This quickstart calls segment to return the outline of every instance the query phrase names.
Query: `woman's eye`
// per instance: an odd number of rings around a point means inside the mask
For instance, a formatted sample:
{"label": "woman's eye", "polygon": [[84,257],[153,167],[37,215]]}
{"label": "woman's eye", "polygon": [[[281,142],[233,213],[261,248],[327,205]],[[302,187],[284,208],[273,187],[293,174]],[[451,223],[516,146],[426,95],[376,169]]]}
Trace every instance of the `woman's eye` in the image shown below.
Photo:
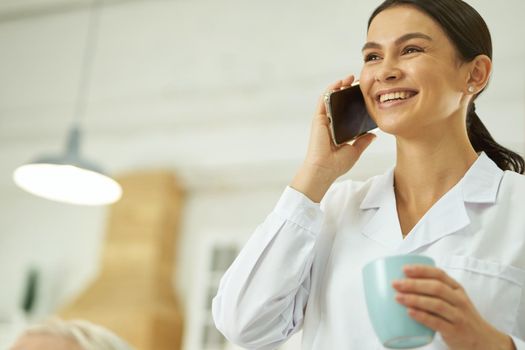
{"label": "woman's eye", "polygon": [[417,47],[408,47],[403,50],[403,54],[409,54],[418,52],[422,52],[423,50],[421,48]]}
{"label": "woman's eye", "polygon": [[369,54],[365,56],[364,59],[365,62],[374,61],[380,59],[380,58],[381,57],[376,54]]}

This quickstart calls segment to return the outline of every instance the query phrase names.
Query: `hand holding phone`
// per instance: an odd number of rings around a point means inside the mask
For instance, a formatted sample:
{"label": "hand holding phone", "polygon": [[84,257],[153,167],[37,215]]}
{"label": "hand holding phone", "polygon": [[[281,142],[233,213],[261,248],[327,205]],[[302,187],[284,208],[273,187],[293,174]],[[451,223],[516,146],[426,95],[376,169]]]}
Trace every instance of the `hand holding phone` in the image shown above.
{"label": "hand holding phone", "polygon": [[[337,178],[350,170],[354,165],[364,151],[376,137],[372,134],[361,137],[351,144],[343,144],[339,147],[334,147],[331,140],[331,130],[332,126],[327,115],[327,104],[324,99],[324,95],[321,95],[312,124],[307,153],[304,161],[290,185],[291,187],[305,195],[313,201],[319,203],[328,189]],[[348,77],[333,84],[328,87],[328,91],[340,91],[342,86],[350,86],[354,80],[354,75]]]}
{"label": "hand holding phone", "polygon": [[377,126],[370,116],[367,110],[362,93],[358,84],[353,84],[351,87],[333,91],[325,94],[324,98],[327,115],[330,121],[330,130],[333,142],[337,146],[351,141],[373,129],[377,128]]}

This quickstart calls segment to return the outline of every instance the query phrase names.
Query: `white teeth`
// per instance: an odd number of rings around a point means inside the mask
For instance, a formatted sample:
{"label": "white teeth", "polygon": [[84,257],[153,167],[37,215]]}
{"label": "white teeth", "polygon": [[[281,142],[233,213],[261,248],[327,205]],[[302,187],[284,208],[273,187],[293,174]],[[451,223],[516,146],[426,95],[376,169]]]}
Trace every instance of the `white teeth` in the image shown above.
{"label": "white teeth", "polygon": [[379,99],[381,103],[392,100],[402,99],[406,99],[411,97],[415,95],[415,93],[410,91],[402,91],[400,92],[389,93],[381,95],[380,95]]}

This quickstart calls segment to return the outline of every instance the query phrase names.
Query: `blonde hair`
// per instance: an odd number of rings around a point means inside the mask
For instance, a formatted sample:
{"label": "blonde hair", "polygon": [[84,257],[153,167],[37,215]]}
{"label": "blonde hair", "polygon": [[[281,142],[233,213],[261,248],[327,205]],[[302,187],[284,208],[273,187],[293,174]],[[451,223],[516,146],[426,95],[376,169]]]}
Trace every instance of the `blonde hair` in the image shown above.
{"label": "blonde hair", "polygon": [[23,334],[47,334],[61,336],[76,341],[83,350],[133,350],[133,348],[112,332],[105,328],[84,320],[71,320],[65,321],[57,318],[53,318],[44,322],[31,326]]}

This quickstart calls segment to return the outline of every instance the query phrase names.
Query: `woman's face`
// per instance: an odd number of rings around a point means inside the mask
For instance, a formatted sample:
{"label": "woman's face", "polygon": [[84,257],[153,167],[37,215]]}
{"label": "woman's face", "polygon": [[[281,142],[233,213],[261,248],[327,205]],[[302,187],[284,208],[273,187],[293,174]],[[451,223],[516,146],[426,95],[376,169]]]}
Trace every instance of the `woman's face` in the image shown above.
{"label": "woman's face", "polygon": [[454,47],[438,24],[421,11],[409,6],[396,6],[383,11],[376,16],[369,27],[367,42],[363,48],[364,65],[360,77],[360,86],[370,113],[380,128],[389,134],[408,136],[420,135],[436,126],[440,129],[451,119],[464,118],[467,104],[465,93],[468,76],[468,67],[460,63]]}
{"label": "woman's face", "polygon": [[20,337],[10,350],[83,350],[75,341],[58,336],[54,335],[46,334],[39,334],[35,333],[33,334],[26,334]]}

